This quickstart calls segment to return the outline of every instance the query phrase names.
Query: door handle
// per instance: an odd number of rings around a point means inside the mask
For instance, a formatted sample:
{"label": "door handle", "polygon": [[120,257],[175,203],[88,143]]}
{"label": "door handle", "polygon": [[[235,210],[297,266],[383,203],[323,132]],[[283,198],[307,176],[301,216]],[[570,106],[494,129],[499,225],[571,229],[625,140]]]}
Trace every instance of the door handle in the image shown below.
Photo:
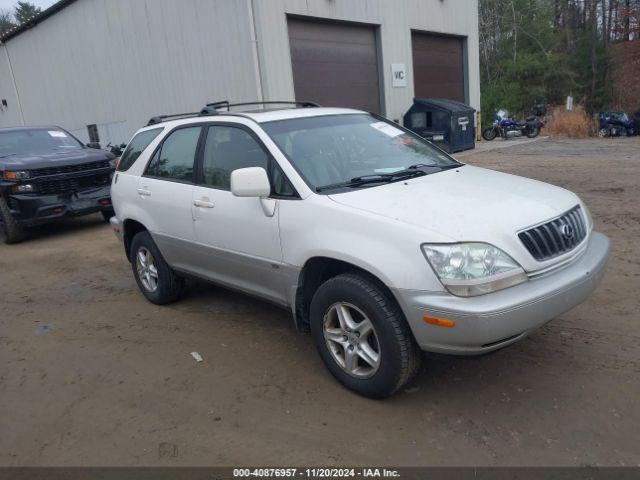
{"label": "door handle", "polygon": [[194,200],[193,203],[194,206],[202,208],[210,208],[208,209],[214,208],[214,204],[212,202],[203,200]]}
{"label": "door handle", "polygon": [[151,194],[151,192],[150,191],[143,188],[138,188],[137,191],[140,196],[150,196]]}

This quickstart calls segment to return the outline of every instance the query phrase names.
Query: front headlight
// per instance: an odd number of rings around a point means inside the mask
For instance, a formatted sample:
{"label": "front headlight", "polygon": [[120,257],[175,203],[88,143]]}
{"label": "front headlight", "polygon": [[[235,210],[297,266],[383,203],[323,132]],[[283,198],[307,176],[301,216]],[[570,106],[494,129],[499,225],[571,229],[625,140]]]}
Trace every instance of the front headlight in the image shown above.
{"label": "front headlight", "polygon": [[494,292],[527,281],[528,278],[521,266],[503,251],[489,244],[483,243],[462,243],[458,244],[425,244],[421,246],[429,263],[447,290],[456,296],[470,297]]}
{"label": "front headlight", "polygon": [[23,180],[28,179],[32,176],[31,175],[29,171],[6,171],[5,174],[5,178],[8,180]]}

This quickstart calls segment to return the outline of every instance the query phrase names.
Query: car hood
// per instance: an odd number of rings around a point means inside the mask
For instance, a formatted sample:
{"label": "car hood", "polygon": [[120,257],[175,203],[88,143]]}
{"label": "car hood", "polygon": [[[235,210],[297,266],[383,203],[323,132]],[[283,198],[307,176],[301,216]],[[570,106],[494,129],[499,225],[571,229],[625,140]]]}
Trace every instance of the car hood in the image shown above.
{"label": "car hood", "polygon": [[4,169],[8,171],[27,170],[43,168],[81,164],[96,161],[115,159],[114,155],[109,152],[102,150],[87,148],[70,152],[51,152],[40,154],[32,154],[14,155],[0,159],[0,164]]}
{"label": "car hood", "polygon": [[[434,236],[448,238],[452,242],[473,241],[490,243],[504,250],[521,263],[528,271],[540,268],[517,238],[517,232],[525,228],[557,217],[579,203],[578,197],[568,190],[538,181],[468,165],[418,178],[329,196],[332,200],[346,206],[370,212],[425,229],[425,242],[433,241]],[[429,238],[429,232],[436,234]]]}

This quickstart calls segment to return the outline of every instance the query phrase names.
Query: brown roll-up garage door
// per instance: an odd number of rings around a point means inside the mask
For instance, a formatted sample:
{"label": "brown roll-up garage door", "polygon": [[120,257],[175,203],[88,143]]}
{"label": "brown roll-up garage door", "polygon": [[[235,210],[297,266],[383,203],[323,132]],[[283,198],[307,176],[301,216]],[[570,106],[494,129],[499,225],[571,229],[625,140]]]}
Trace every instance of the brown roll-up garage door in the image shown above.
{"label": "brown roll-up garage door", "polygon": [[313,101],[325,106],[350,107],[380,113],[379,73],[375,31],[374,27],[339,23],[329,23],[289,18],[288,25],[295,94],[297,101]]}
{"label": "brown roll-up garage door", "polygon": [[465,102],[463,42],[462,38],[423,33],[413,31],[412,36],[413,62],[414,74],[415,96],[419,98],[426,98],[430,97],[450,99]]}

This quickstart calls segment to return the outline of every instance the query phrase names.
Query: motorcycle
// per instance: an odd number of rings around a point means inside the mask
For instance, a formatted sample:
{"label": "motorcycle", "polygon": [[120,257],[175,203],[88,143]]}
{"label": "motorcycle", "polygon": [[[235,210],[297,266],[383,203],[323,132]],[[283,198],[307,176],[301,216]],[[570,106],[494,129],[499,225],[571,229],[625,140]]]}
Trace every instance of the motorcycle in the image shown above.
{"label": "motorcycle", "polygon": [[526,118],[524,122],[520,123],[509,116],[508,111],[501,108],[494,117],[493,125],[482,130],[482,137],[487,141],[493,141],[497,136],[501,136],[505,140],[511,138],[525,136],[529,138],[534,138],[538,136],[541,130],[544,125],[544,121],[538,116],[533,115]]}
{"label": "motorcycle", "polygon": [[625,112],[611,112],[601,112],[599,115],[599,125],[598,136],[602,138],[618,136],[631,136],[637,134],[637,125],[635,119],[630,118]]}

